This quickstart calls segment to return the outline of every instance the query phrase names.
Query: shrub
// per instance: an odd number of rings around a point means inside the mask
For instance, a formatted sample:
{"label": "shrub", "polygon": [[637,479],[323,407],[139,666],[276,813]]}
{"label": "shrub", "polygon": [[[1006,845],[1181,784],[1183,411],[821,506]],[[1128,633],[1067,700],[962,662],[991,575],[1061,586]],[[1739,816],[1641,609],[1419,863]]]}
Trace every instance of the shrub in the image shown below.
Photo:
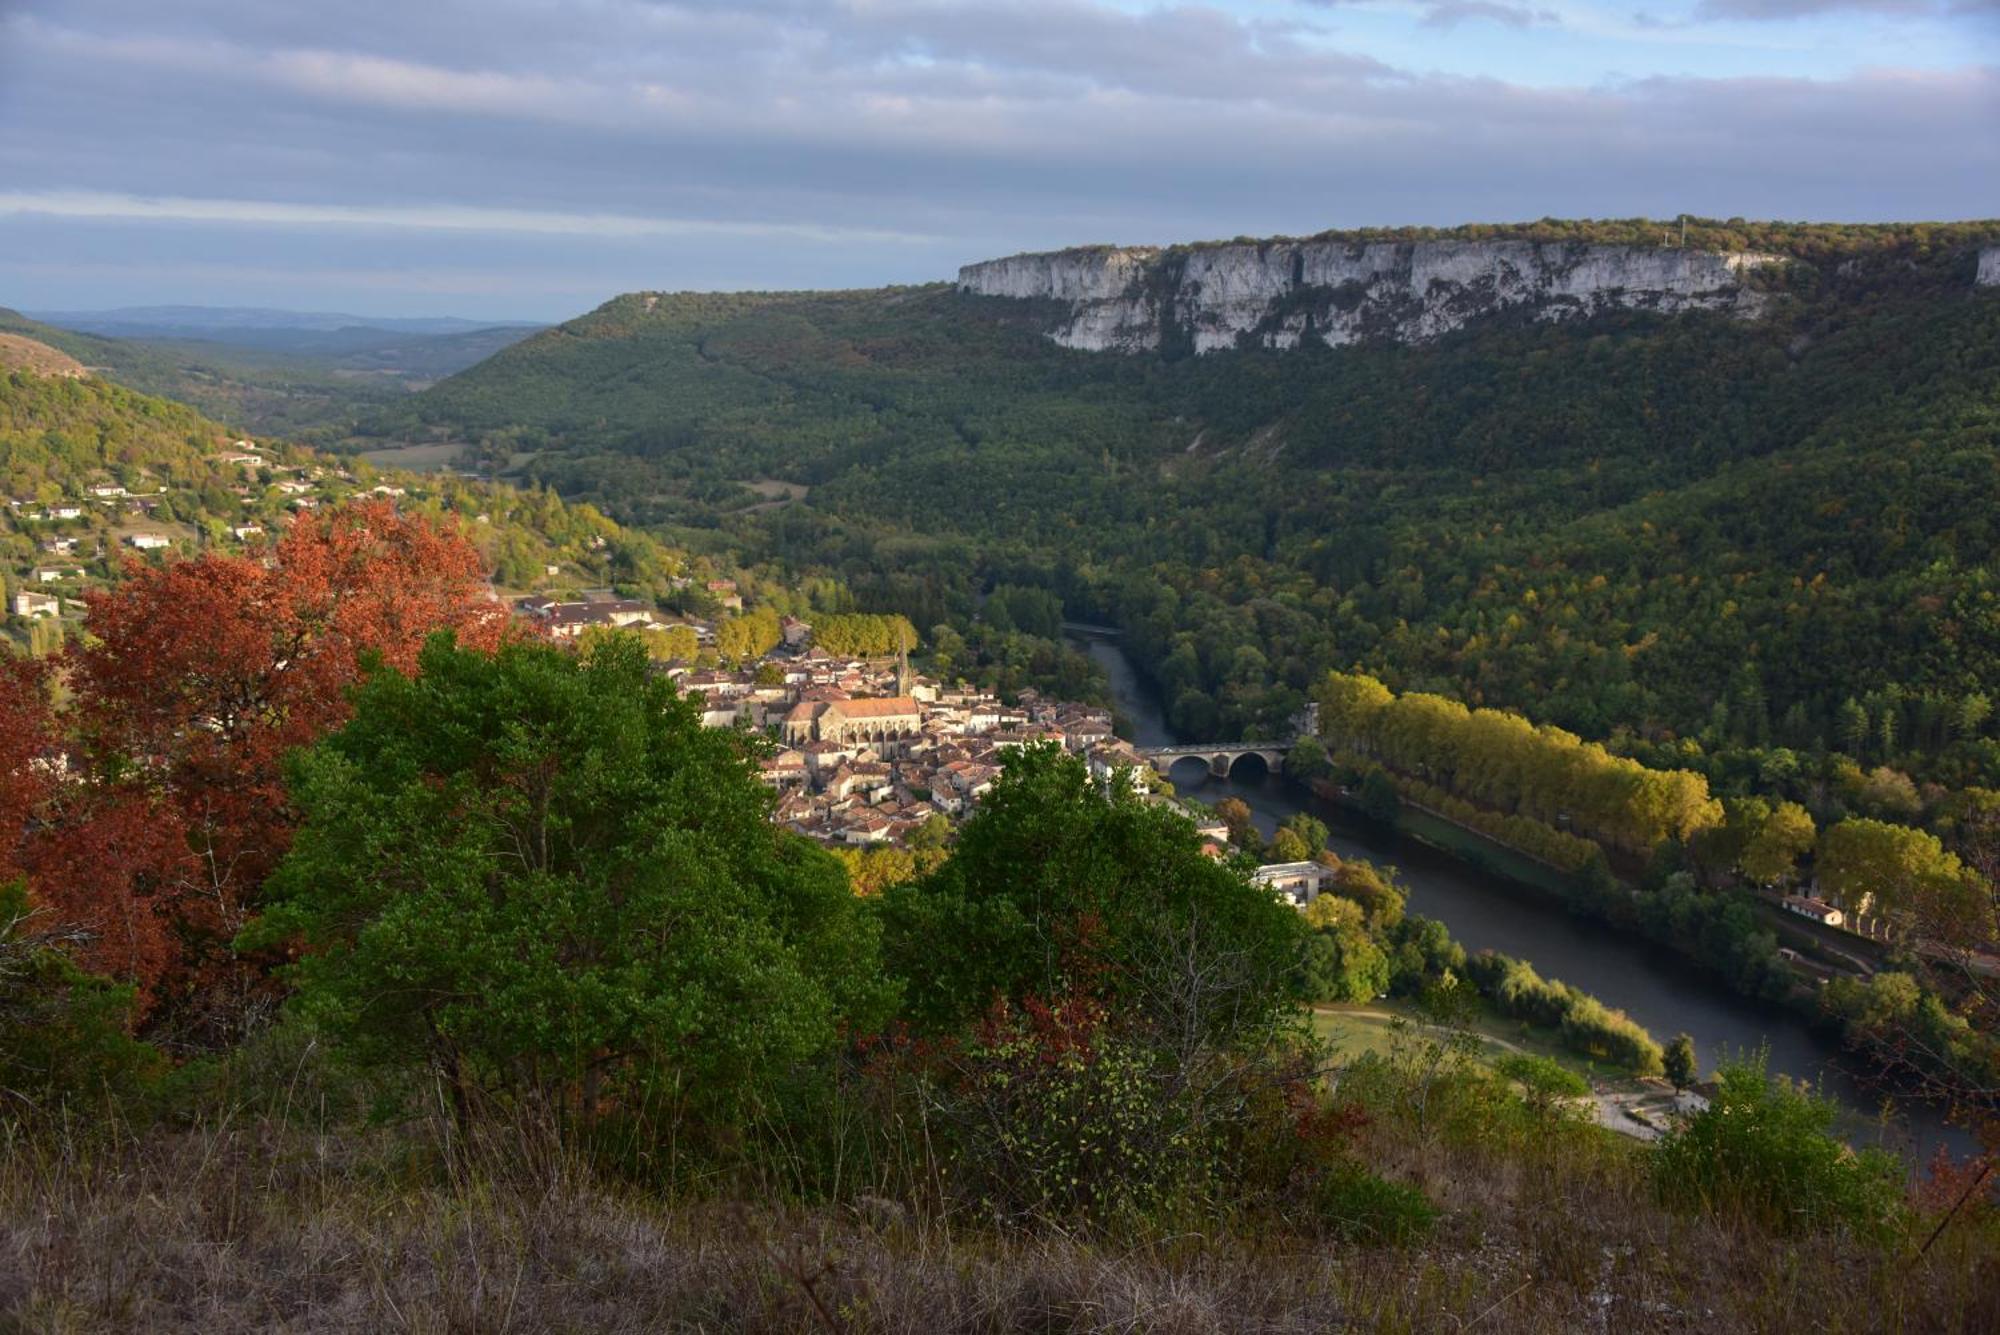
{"label": "shrub", "polygon": [[1384,1179],[1357,1164],[1345,1164],[1327,1172],[1316,1185],[1315,1202],[1321,1224],[1335,1236],[1351,1242],[1373,1245],[1405,1245],[1421,1240],[1432,1231],[1440,1210],[1416,1187]]}
{"label": "shrub", "polygon": [[130,1098],[161,1072],[166,1062],[156,1049],[131,1037],[127,1029],[135,1013],[136,989],[81,970],[56,948],[55,940],[39,932],[21,881],[0,885],[0,1115],[20,1111],[22,1103],[45,1113],[66,1104],[102,1097]]}
{"label": "shrub", "polygon": [[1762,1057],[1722,1065],[1717,1076],[1718,1092],[1707,1108],[1686,1119],[1660,1141],[1653,1161],[1655,1185],[1662,1200],[1672,1207],[1742,1218],[1783,1234],[1806,1234],[1842,1230],[1879,1240],[1893,1235],[1901,1221],[1903,1169],[1899,1160],[1884,1150],[1853,1151],[1831,1133],[1838,1106],[1808,1089],[1769,1075]]}
{"label": "shrub", "polygon": [[937,1091],[935,1109],[950,1134],[948,1170],[961,1197],[1004,1219],[1081,1221],[1108,1224],[1150,1215],[1172,1197],[1200,1192],[1214,1175],[1216,1163],[1190,1100],[1161,1097],[1163,1082],[1172,1079],[1159,1049],[1109,1030],[1102,1008],[1079,996],[1051,1004],[1031,1001],[1017,1008],[999,1001],[950,1065],[952,1078]]}
{"label": "shrub", "polygon": [[1590,1094],[1590,1086],[1582,1077],[1550,1058],[1534,1054],[1518,1053],[1509,1055],[1493,1063],[1496,1072],[1521,1086],[1524,1100],[1531,1109],[1544,1112],[1572,1106],[1573,1102]]}
{"label": "shrub", "polygon": [[1618,1064],[1644,1076],[1658,1074],[1663,1070],[1663,1051],[1645,1029],[1623,1013],[1609,1008],[1593,997],[1557,980],[1543,980],[1528,963],[1494,952],[1482,951],[1466,960],[1466,974],[1488,1000],[1504,1014],[1541,1027],[1558,1029],[1565,1045],[1582,1054]]}

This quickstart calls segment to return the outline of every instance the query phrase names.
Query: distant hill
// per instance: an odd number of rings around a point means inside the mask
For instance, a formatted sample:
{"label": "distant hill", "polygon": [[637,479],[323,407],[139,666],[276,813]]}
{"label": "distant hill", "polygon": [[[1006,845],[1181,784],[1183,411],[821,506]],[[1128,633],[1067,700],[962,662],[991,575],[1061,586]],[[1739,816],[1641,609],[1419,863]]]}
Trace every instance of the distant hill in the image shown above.
{"label": "distant hill", "polygon": [[62,327],[120,337],[221,338],[229,333],[244,334],[262,331],[305,331],[328,332],[363,329],[407,335],[457,334],[500,327],[538,328],[541,322],[513,320],[480,321],[454,317],[380,317],[261,308],[172,305],[129,307],[88,311],[40,311],[31,313],[35,319]]}
{"label": "distant hill", "polygon": [[[454,326],[438,332],[407,328],[313,328],[258,324],[257,317],[284,318],[289,312],[220,312],[238,321],[174,324],[167,318],[183,312],[192,322],[205,308],[136,308],[130,312],[109,312],[92,328],[65,327],[0,307],[0,330],[44,342],[132,388],[185,402],[246,432],[338,440],[357,417],[478,362],[532,332],[533,326],[486,327],[455,320],[399,321],[398,325]],[[135,317],[154,315],[162,321],[148,325]],[[304,316],[307,321],[347,318]]]}
{"label": "distant hill", "polygon": [[[1220,346],[1177,337],[1111,354],[1062,347],[1046,336],[1086,318],[1049,262],[1017,298],[939,286],[844,293],[627,294],[377,413],[367,431],[399,441],[462,441],[630,522],[723,530],[750,550],[841,574],[871,606],[904,611],[925,628],[1003,582],[1052,588],[1073,618],[1118,621],[1184,730],[1207,736],[1279,727],[1325,668],[1362,666],[1397,685],[1523,708],[1580,732],[1723,747],[1833,745],[1951,778],[2000,780],[2000,746],[1980,702],[2000,668],[2000,289],[1975,286],[2000,224],[1844,226],[1693,223],[1688,244],[1778,256],[1742,301],[1707,310],[1572,304],[1554,321],[1535,297],[1472,311],[1420,343],[1384,336]],[[1676,252],[1672,224],[1550,223],[1432,235],[1354,234],[1318,246],[1550,244],[1536,282],[1562,280],[1567,246]],[[1133,269],[1134,299],[1172,278],[1176,311],[1196,257],[1290,253],[1287,243],[1242,242],[1161,251]],[[811,488],[801,503],[763,508],[759,479]],[[1277,332],[1293,311],[1280,293],[1253,327]]]}
{"label": "distant hill", "polygon": [[72,357],[42,342],[15,334],[0,333],[0,371],[20,371],[39,376],[78,378],[88,374],[86,368]]}

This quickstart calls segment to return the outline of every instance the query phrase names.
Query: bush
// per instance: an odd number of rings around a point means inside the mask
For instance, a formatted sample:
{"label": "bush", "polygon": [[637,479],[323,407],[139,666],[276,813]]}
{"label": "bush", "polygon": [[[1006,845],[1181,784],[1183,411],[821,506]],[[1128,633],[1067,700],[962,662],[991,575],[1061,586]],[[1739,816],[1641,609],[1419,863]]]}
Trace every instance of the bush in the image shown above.
{"label": "bush", "polygon": [[135,1013],[136,989],[89,973],[74,965],[49,938],[39,934],[21,882],[0,885],[0,1116],[30,1108],[45,1113],[63,1106],[104,1097],[128,1100],[159,1074],[166,1064],[158,1050],[131,1037],[127,1029]]}
{"label": "bush", "polygon": [[1465,973],[1485,997],[1504,1014],[1543,1028],[1557,1028],[1565,1045],[1582,1054],[1615,1063],[1642,1075],[1658,1075],[1663,1068],[1664,1052],[1642,1026],[1593,997],[1557,980],[1543,980],[1529,964],[1495,952],[1482,951],[1466,960]]}
{"label": "bush", "polygon": [[1902,1221],[1903,1165],[1893,1154],[1875,1148],[1855,1152],[1830,1133],[1838,1106],[1806,1088],[1767,1074],[1763,1056],[1723,1065],[1717,1074],[1718,1092],[1707,1108],[1688,1118],[1660,1141],[1653,1160],[1655,1188],[1668,1206],[1745,1219],[1776,1232],[1791,1235],[1844,1231],[1881,1241],[1894,1235]]}
{"label": "bush", "polygon": [[1006,1220],[1112,1223],[1150,1216],[1171,1199],[1201,1193],[1217,1174],[1218,1163],[1190,1100],[1160,1097],[1171,1076],[1161,1049],[1111,1032],[1101,1008],[1080,997],[1053,1004],[1031,1002],[1017,1008],[999,1002],[950,1064],[950,1077],[937,1092],[935,1109],[948,1132],[948,1170],[960,1198]]}
{"label": "bush", "polygon": [[1405,1245],[1421,1240],[1432,1231],[1440,1211],[1418,1188],[1385,1179],[1354,1163],[1329,1170],[1316,1185],[1315,1202],[1321,1224],[1335,1236],[1347,1241],[1371,1245]]}
{"label": "bush", "polygon": [[1590,1086],[1582,1077],[1550,1058],[1534,1054],[1518,1053],[1508,1055],[1493,1064],[1496,1072],[1521,1086],[1525,1103],[1534,1110],[1544,1112],[1566,1107],[1590,1094]]}

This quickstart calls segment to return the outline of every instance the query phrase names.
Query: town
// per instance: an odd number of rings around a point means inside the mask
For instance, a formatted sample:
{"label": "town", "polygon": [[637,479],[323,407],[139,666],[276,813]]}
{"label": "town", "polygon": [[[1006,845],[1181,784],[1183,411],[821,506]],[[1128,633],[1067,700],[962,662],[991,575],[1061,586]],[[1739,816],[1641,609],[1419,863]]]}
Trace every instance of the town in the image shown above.
{"label": "town", "polygon": [[[1194,824],[1211,858],[1230,855],[1229,828],[1207,805],[1181,800],[1148,755],[1115,734],[1111,711],[1096,705],[1052,699],[1026,688],[1010,703],[991,691],[931,679],[911,669],[907,642],[894,654],[833,652],[816,641],[811,623],[761,605],[748,608],[736,580],[706,567],[665,578],[666,602],[598,585],[604,540],[599,536],[561,560],[490,572],[489,596],[551,640],[580,646],[596,635],[624,632],[640,635],[660,671],[700,704],[704,725],[762,733],[771,743],[757,767],[775,796],[774,822],[825,845],[858,849],[940,844],[992,788],[1011,749],[1038,742],[1054,743],[1084,759],[1096,780],[1127,785],[1148,802],[1170,804]],[[40,487],[7,503],[13,562],[9,603],[15,637],[31,652],[50,653],[88,617],[84,594],[111,581],[124,559],[159,560],[207,549],[245,550],[276,537],[293,517],[356,499],[426,504],[438,478],[385,474],[287,448],[234,439],[200,458],[200,477],[140,468],[90,477],[78,488]],[[1331,874],[1320,862],[1261,866],[1256,879],[1300,907],[1310,902]],[[485,527],[486,513],[460,515],[476,530]],[[776,628],[768,637],[744,632],[753,623]]]}
{"label": "town", "polygon": [[[1173,803],[1193,821],[1212,857],[1227,854],[1229,830],[1208,808],[1179,802],[1139,749],[1115,735],[1110,710],[1091,705],[1046,699],[1030,688],[1011,704],[988,692],[937,682],[912,671],[905,651],[893,657],[835,655],[814,643],[810,623],[784,616],[780,642],[754,661],[710,666],[715,654],[666,660],[660,668],[683,694],[699,699],[705,726],[744,729],[770,736],[774,748],[757,762],[763,781],[778,794],[774,821],[820,843],[861,847],[902,844],[938,835],[970,814],[998,777],[1009,750],[1038,742],[1055,743],[1083,758],[1099,782],[1129,784],[1150,802]],[[648,636],[679,633],[706,647],[717,640],[714,624],[668,619],[637,600],[601,596],[566,602],[535,595],[516,600],[515,611],[559,639],[576,640],[598,627]],[[735,598],[729,581],[713,581],[712,594]]]}

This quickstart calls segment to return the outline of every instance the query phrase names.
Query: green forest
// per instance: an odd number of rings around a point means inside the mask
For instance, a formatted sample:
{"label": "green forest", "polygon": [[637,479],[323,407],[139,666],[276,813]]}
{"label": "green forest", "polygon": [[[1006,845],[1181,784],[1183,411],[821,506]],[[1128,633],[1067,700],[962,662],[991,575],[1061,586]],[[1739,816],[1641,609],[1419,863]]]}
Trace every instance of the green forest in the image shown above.
{"label": "green forest", "polygon": [[[1047,343],[1039,304],[968,297],[943,287],[821,294],[630,295],[524,342],[374,419],[376,437],[462,440],[626,521],[740,548],[797,572],[836,571],[871,608],[965,630],[999,584],[1048,589],[1069,617],[1120,624],[1186,733],[1252,735],[1282,724],[1327,667],[1365,670],[1393,686],[1512,708],[1636,754],[1659,746],[1714,776],[1824,749],[1951,784],[2000,779],[1988,696],[2000,643],[1989,554],[2000,483],[2000,302],[1971,289],[1973,229],[1701,225],[1689,238],[1794,254],[1766,319],[1622,315],[1557,326],[1501,318],[1427,345],[1230,353],[1183,360],[1073,353]],[[1645,241],[1633,224],[1537,224],[1520,235]],[[803,501],[770,507],[745,484],[768,477],[810,488]]]}

